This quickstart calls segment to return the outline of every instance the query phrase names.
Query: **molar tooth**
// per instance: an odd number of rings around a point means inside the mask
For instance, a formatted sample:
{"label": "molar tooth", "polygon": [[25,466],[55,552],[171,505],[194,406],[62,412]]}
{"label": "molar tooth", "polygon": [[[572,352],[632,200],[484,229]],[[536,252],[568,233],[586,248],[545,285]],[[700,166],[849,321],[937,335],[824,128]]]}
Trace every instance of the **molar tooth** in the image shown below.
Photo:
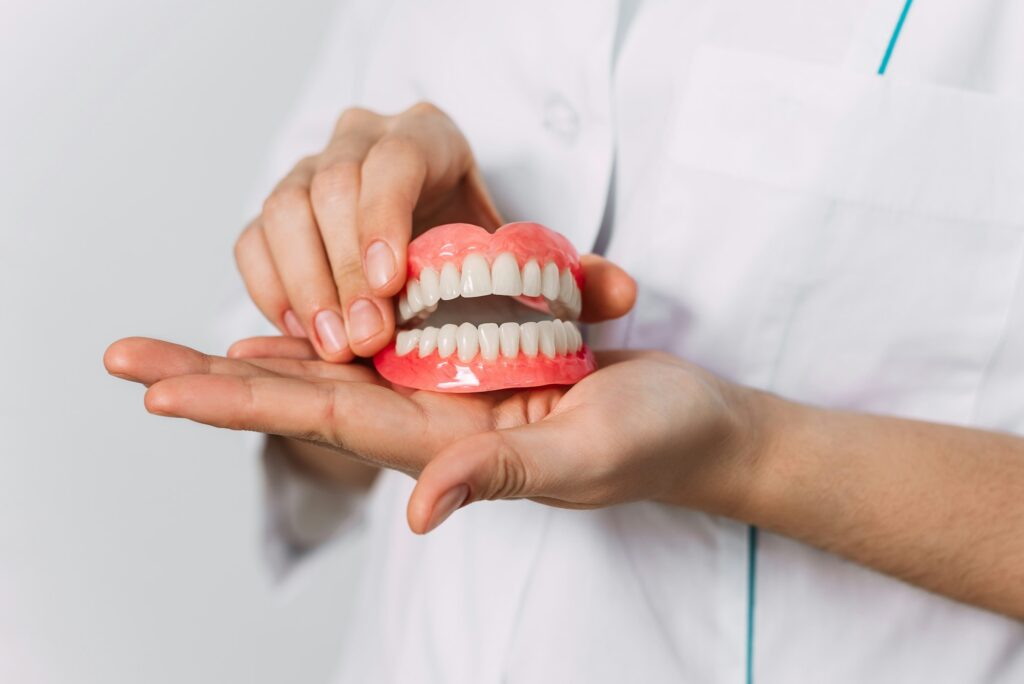
{"label": "molar tooth", "polygon": [[441,295],[440,290],[439,275],[432,267],[426,267],[421,270],[419,281],[421,294],[423,302],[428,309],[435,306],[439,300]]}
{"label": "molar tooth", "polygon": [[522,273],[522,291],[523,295],[534,297],[541,295],[542,289],[542,277],[541,270],[536,260],[531,259],[523,266]]}
{"label": "molar tooth", "polygon": [[545,298],[552,301],[557,299],[560,291],[560,275],[557,267],[553,262],[549,262],[544,267],[542,275],[542,293]]}
{"label": "molar tooth", "polygon": [[417,313],[424,309],[425,305],[423,300],[419,282],[415,279],[411,279],[407,282],[406,289],[406,293],[411,310],[415,313]]}
{"label": "molar tooth", "polygon": [[539,337],[539,349],[542,354],[549,358],[554,358],[556,351],[555,347],[554,326],[553,321],[547,320],[538,323]]}
{"label": "molar tooth", "polygon": [[486,323],[479,326],[479,343],[480,353],[485,360],[492,361],[498,358],[499,351],[499,339],[500,333],[498,324],[492,323]]}
{"label": "molar tooth", "polygon": [[507,358],[513,358],[518,355],[520,343],[520,325],[514,322],[506,322],[501,325],[499,329],[500,337],[500,347],[502,355]]}
{"label": "molar tooth", "polygon": [[553,322],[554,342],[556,354],[561,355],[566,355],[568,348],[568,336],[563,321],[557,319]]}
{"label": "molar tooth", "polygon": [[440,298],[446,301],[454,299],[460,296],[461,292],[460,285],[460,277],[459,272],[454,263],[449,262],[444,264],[441,271],[439,283],[440,293]]}
{"label": "molar tooth", "polygon": [[518,264],[514,255],[509,252],[501,252],[491,265],[492,275],[493,295],[518,296],[522,294],[522,280]]}
{"label": "molar tooth", "polygon": [[420,357],[424,357],[428,356],[434,351],[437,346],[438,338],[438,328],[431,326],[424,328],[419,340],[418,347],[418,353]]}
{"label": "molar tooth", "polygon": [[472,323],[465,322],[458,326],[456,336],[458,355],[459,360],[463,362],[469,362],[476,356],[479,346],[479,340],[477,328]]}
{"label": "molar tooth", "polygon": [[571,304],[572,298],[572,294],[575,288],[575,281],[570,270],[566,267],[561,273],[560,279],[559,300],[567,306]]}
{"label": "molar tooth", "polygon": [[418,328],[411,330],[404,330],[399,332],[396,338],[396,352],[398,356],[404,356],[412,351],[418,343],[421,332]]}
{"label": "molar tooth", "polygon": [[456,340],[457,326],[453,324],[446,324],[439,329],[437,340],[437,349],[438,355],[442,358],[448,358],[456,350]]}
{"label": "molar tooth", "polygon": [[489,265],[481,254],[471,254],[466,256],[462,263],[461,292],[462,296],[468,298],[492,295],[492,289]]}
{"label": "molar tooth", "polygon": [[398,309],[400,322],[405,322],[413,317],[413,313],[409,304],[408,299],[404,292],[399,298]]}
{"label": "molar tooth", "polygon": [[523,355],[531,358],[537,356],[539,345],[539,327],[537,322],[528,322],[520,325],[520,350]]}

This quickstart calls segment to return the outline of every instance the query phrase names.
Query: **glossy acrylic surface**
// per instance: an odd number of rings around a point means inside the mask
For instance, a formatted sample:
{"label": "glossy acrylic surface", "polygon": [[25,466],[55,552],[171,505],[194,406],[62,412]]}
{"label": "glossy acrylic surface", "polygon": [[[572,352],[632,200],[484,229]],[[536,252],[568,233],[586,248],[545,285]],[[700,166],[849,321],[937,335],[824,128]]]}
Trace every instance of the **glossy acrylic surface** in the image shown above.
{"label": "glossy acrylic surface", "polygon": [[502,389],[574,384],[596,369],[596,361],[586,345],[578,353],[550,358],[541,355],[531,358],[521,355],[511,359],[501,357],[491,362],[478,356],[468,363],[461,362],[455,354],[443,360],[436,352],[422,359],[415,352],[402,356],[398,356],[393,343],[373,357],[375,365],[381,376],[394,383],[417,389],[447,392],[478,392]]}
{"label": "glossy acrylic surface", "polygon": [[[468,362],[460,361],[455,354],[443,359],[435,352],[422,358],[414,351],[403,356],[398,355],[393,342],[374,357],[374,364],[380,374],[390,382],[412,388],[444,392],[478,392],[504,389],[574,384],[597,368],[593,355],[585,345],[576,353],[550,358],[541,354],[531,357],[521,354],[513,358],[501,357],[487,361],[480,354]],[[490,265],[501,253],[513,253],[521,269],[529,260],[536,260],[540,267],[552,261],[560,270],[568,268],[579,288],[583,289],[583,274],[575,247],[563,236],[537,223],[521,222],[504,225],[491,234],[481,227],[469,224],[448,224],[430,229],[411,242],[408,249],[408,277],[418,278],[422,270],[428,266],[439,272],[446,263],[454,262],[459,268],[467,255],[480,253]],[[518,296],[514,299],[535,310],[550,312],[548,302],[541,297]],[[496,307],[494,323],[506,322],[498,319],[505,307]]]}

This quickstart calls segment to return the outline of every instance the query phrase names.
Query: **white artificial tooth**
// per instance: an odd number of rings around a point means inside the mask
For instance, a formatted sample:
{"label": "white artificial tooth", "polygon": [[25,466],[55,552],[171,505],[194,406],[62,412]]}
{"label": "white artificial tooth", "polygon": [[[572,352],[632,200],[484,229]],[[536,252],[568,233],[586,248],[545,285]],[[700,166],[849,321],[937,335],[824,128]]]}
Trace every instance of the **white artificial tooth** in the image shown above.
{"label": "white artificial tooth", "polygon": [[410,351],[408,343],[409,341],[409,331],[400,331],[396,334],[395,341],[395,351],[398,356],[402,356]]}
{"label": "white artificial tooth", "polygon": [[480,354],[485,360],[492,361],[497,359],[499,353],[500,337],[499,326],[494,323],[487,323],[479,325],[479,342]]}
{"label": "white artificial tooth", "polygon": [[542,275],[542,293],[545,298],[552,301],[556,300],[560,291],[560,276],[558,268],[553,262],[549,262],[544,267]]}
{"label": "white artificial tooth", "polygon": [[470,254],[462,261],[461,292],[463,297],[469,298],[485,296],[492,294],[492,289],[490,268],[485,258],[479,254]]}
{"label": "white artificial tooth", "polygon": [[453,324],[446,324],[439,329],[437,340],[437,349],[438,355],[442,358],[448,358],[456,350],[456,340],[457,326]]}
{"label": "white artificial tooth", "polygon": [[523,355],[531,358],[537,356],[539,345],[539,327],[537,322],[528,322],[520,325],[520,350]]}
{"label": "white artificial tooth", "polygon": [[400,322],[405,322],[413,317],[413,313],[409,304],[407,296],[403,293],[400,297],[398,306]]}
{"label": "white artificial tooth", "polygon": [[573,319],[578,319],[581,313],[581,293],[578,287],[574,285],[573,292],[569,308]]}
{"label": "white artificial tooth", "polygon": [[568,307],[571,303],[573,290],[575,289],[575,281],[570,270],[567,268],[561,272],[560,283],[559,300]]}
{"label": "white artificial tooth", "polygon": [[566,354],[572,354],[576,351],[575,344],[575,336],[574,336],[572,324],[567,321],[563,321],[563,328],[566,334]]}
{"label": "white artificial tooth", "polygon": [[540,296],[542,291],[542,277],[541,270],[536,260],[531,259],[523,266],[522,273],[522,291],[523,295],[534,297]]}
{"label": "white artificial tooth", "polygon": [[466,322],[458,326],[456,336],[458,355],[459,360],[463,362],[469,362],[477,355],[479,344],[478,330],[473,324]]}
{"label": "white artificial tooth", "polygon": [[459,297],[461,293],[459,272],[453,262],[447,262],[442,268],[439,281],[440,297],[443,300],[448,301]]}
{"label": "white artificial tooth", "polygon": [[491,268],[492,275],[493,295],[518,296],[522,294],[523,287],[521,273],[515,256],[508,252],[502,252],[494,261]]}
{"label": "white artificial tooth", "polygon": [[396,338],[396,352],[398,356],[404,356],[409,353],[417,346],[421,332],[419,329],[408,330],[400,331]]}
{"label": "white artificial tooth", "polygon": [[566,355],[568,348],[568,337],[562,320],[556,320],[553,322],[554,342],[556,354],[561,355]]}
{"label": "white artificial tooth", "polygon": [[514,322],[506,322],[501,325],[499,329],[500,337],[500,347],[502,355],[507,358],[513,358],[518,355],[520,343],[520,325]]}
{"label": "white artificial tooth", "polygon": [[[564,324],[568,339],[568,353],[574,353],[578,352],[582,345],[582,336],[575,324],[571,322],[565,322]],[[421,339],[421,346],[422,344],[422,337]]]}
{"label": "white artificial tooth", "polygon": [[428,356],[434,351],[437,346],[438,336],[438,328],[431,326],[424,328],[419,340],[418,347],[418,353],[420,357],[424,357]]}
{"label": "white artificial tooth", "polygon": [[549,358],[554,358],[556,354],[554,330],[554,326],[553,321],[547,320],[538,323],[539,335],[539,349],[542,354]]}
{"label": "white artificial tooth", "polygon": [[412,279],[407,282],[406,289],[406,293],[411,310],[415,313],[420,312],[425,306],[422,296],[419,281]]}
{"label": "white artificial tooth", "polygon": [[421,271],[419,280],[421,295],[424,305],[428,308],[435,307],[441,296],[440,291],[439,275],[432,267],[425,267]]}

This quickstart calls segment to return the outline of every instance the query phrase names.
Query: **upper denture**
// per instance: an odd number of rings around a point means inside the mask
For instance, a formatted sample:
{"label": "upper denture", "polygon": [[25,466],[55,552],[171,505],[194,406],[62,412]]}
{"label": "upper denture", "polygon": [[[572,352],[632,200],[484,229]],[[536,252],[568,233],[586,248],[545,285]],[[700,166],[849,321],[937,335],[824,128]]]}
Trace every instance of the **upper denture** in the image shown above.
{"label": "upper denture", "polygon": [[406,288],[399,298],[399,322],[405,322],[436,309],[439,301],[497,295],[516,297],[536,308],[544,308],[570,319],[578,318],[581,310],[582,271],[574,248],[565,238],[534,223],[521,222],[505,225],[492,234],[479,227],[468,224],[451,224],[432,229],[411,243],[408,256],[409,270]]}

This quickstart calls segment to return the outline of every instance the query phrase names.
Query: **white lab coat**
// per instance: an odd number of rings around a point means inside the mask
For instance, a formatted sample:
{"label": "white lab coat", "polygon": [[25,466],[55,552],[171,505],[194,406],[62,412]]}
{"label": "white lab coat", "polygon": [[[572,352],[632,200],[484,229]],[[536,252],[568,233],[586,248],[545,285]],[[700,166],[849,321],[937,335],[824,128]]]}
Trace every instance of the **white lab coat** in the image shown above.
{"label": "white lab coat", "polygon": [[[465,132],[506,219],[539,221],[569,235],[581,252],[592,248],[613,187],[609,256],[637,276],[641,290],[635,311],[629,318],[590,330],[594,346],[659,348],[694,360],[734,380],[815,404],[1024,432],[1024,282],[1024,2],[919,0],[908,13],[883,74],[878,73],[906,0],[649,0],[623,3],[607,0],[489,2],[364,0],[346,3],[330,33],[322,64],[273,154],[267,186],[301,156],[320,150],[339,111],[352,104],[394,113],[423,98],[441,105]],[[383,474],[362,507],[369,543],[351,633],[339,643],[341,682],[766,682],[1024,682],[1024,624],[920,590],[808,546],[725,519],[647,502],[583,512],[555,509],[524,501],[473,504],[423,539],[408,532],[403,511],[413,481],[391,472]],[[285,473],[270,457],[271,548],[287,563],[322,541],[359,507]]]}

